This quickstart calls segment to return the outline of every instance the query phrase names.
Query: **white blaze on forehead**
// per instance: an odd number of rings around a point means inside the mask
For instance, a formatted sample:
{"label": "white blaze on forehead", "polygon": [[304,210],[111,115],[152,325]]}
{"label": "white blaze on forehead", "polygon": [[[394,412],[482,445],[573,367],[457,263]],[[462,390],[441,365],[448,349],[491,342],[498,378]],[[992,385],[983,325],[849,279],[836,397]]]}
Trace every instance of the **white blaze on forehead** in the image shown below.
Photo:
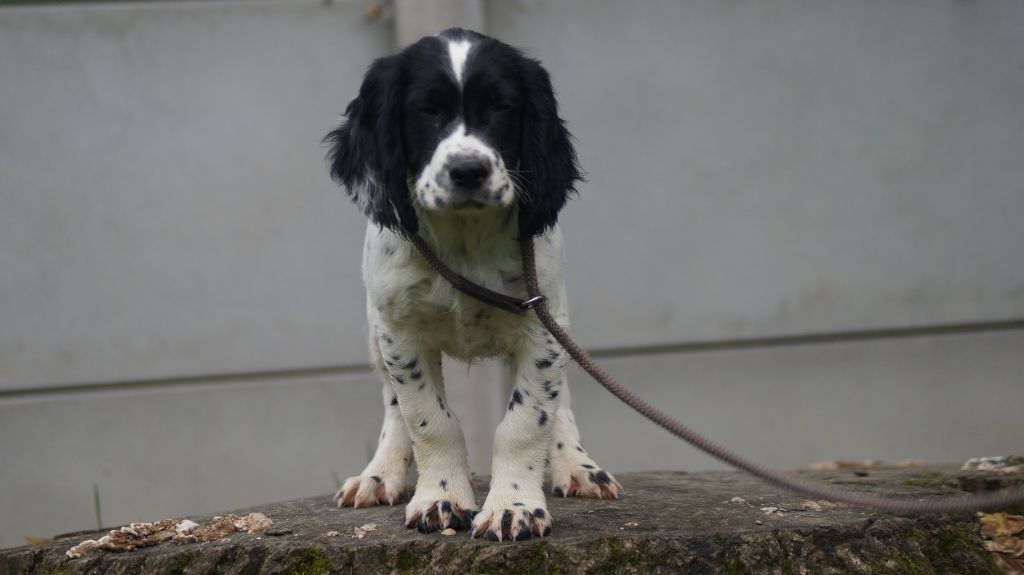
{"label": "white blaze on forehead", "polygon": [[453,72],[457,81],[462,85],[465,64],[472,44],[467,40],[458,40],[448,42],[449,55],[452,65]]}

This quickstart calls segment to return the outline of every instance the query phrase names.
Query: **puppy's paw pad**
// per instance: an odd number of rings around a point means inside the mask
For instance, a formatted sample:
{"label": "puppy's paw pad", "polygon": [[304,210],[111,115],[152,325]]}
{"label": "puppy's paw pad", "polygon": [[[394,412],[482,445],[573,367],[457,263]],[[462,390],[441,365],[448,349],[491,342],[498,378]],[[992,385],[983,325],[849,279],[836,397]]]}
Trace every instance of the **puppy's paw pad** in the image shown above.
{"label": "puppy's paw pad", "polygon": [[552,475],[552,494],[559,497],[568,497],[572,496],[603,499],[617,499],[623,491],[621,484],[609,473],[590,464],[579,464],[573,469],[569,469]]}
{"label": "puppy's paw pad", "polygon": [[459,505],[448,500],[436,500],[428,502],[412,503],[407,508],[405,525],[408,529],[415,527],[422,533],[428,533],[449,528],[456,530],[468,529],[476,513],[475,510],[463,508]]}
{"label": "puppy's paw pad", "polygon": [[544,507],[537,507],[531,508],[521,503],[516,503],[510,508],[489,510],[487,506],[479,512],[473,521],[473,526],[471,536],[475,538],[485,538],[492,541],[520,541],[537,537],[547,537],[551,531],[551,516]]}
{"label": "puppy's paw pad", "polygon": [[357,508],[381,505],[393,505],[399,503],[402,498],[404,488],[401,480],[393,479],[386,479],[378,475],[362,475],[348,478],[335,494],[333,498],[338,507],[352,507]]}

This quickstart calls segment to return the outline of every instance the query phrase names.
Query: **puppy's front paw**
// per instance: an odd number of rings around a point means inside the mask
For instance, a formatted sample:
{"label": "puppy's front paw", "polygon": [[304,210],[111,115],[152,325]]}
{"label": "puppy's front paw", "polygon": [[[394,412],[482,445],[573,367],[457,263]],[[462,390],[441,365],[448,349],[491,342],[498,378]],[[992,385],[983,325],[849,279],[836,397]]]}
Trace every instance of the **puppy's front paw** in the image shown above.
{"label": "puppy's front paw", "polygon": [[455,479],[445,479],[435,480],[421,476],[412,499],[406,507],[405,526],[409,528],[417,527],[420,532],[425,533],[451,528],[457,530],[468,529],[476,512],[475,501],[468,476]]}
{"label": "puppy's front paw", "polygon": [[514,502],[511,507],[490,507],[486,502],[483,508],[476,516],[473,521],[472,538],[486,538],[492,541],[521,541],[535,537],[544,537],[549,535],[551,531],[551,517],[544,506],[530,507],[522,502]]}
{"label": "puppy's front paw", "polygon": [[552,493],[559,497],[568,497],[573,496],[606,499],[617,499],[622,491],[621,484],[609,473],[597,467],[595,463],[579,446],[572,448],[559,443],[556,447],[551,463],[551,471]]}
{"label": "puppy's front paw", "polygon": [[416,503],[415,508],[412,501],[407,507],[405,527],[410,528],[416,527],[422,533],[428,533],[449,528],[456,530],[468,529],[477,511],[471,509],[463,508],[457,503],[444,499]]}
{"label": "puppy's front paw", "polygon": [[399,502],[405,489],[405,474],[396,472],[376,476],[372,471],[364,471],[363,475],[348,478],[334,496],[334,500],[338,507],[346,507],[350,506],[356,508],[380,505],[393,505]]}

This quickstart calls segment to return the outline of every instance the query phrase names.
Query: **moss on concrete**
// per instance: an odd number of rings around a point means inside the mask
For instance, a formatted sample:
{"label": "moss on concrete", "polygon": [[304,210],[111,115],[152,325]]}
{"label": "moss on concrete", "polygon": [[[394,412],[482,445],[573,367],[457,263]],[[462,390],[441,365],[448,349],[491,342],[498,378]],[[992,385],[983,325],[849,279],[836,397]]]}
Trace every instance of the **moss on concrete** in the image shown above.
{"label": "moss on concrete", "polygon": [[323,551],[316,547],[311,546],[304,549],[297,550],[290,555],[283,573],[285,575],[321,575],[332,572],[333,568],[330,558]]}

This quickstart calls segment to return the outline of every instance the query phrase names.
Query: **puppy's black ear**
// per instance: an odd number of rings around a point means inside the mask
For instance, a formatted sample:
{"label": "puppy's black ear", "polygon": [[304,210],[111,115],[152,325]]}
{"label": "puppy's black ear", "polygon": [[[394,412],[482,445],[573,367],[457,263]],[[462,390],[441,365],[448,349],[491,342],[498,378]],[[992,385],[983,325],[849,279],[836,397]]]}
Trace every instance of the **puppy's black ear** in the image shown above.
{"label": "puppy's black ear", "polygon": [[570,196],[576,192],[575,184],[582,179],[575,150],[571,141],[571,135],[558,114],[558,107],[549,75],[536,60],[528,60],[524,83],[523,136],[519,169],[524,183],[524,189],[518,200],[519,213],[518,220],[520,238],[529,238],[540,234],[556,224],[558,214]]}
{"label": "puppy's black ear", "polygon": [[417,221],[408,190],[407,171],[402,142],[402,101],[400,56],[392,56],[376,60],[367,72],[357,97],[347,107],[344,122],[323,139],[331,146],[328,155],[331,176],[346,187],[350,196],[371,220],[381,226],[401,232],[416,233]]}

